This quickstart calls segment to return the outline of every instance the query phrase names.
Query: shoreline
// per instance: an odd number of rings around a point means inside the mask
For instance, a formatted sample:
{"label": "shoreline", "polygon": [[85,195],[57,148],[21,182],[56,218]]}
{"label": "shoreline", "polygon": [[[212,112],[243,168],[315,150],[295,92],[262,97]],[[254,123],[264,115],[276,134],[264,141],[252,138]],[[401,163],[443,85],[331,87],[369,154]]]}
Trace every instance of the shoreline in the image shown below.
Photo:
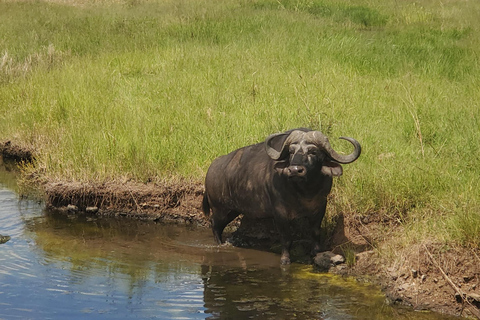
{"label": "shoreline", "polygon": [[[384,294],[391,303],[411,306],[416,310],[428,310],[458,316],[465,316],[480,319],[480,254],[479,250],[456,247],[445,248],[442,244],[430,243],[419,244],[408,248],[399,248],[394,256],[387,257],[383,250],[388,246],[393,246],[386,238],[384,229],[389,228],[390,242],[401,232],[402,226],[393,221],[377,221],[373,215],[370,219],[362,219],[350,214],[338,218],[335,227],[329,238],[328,249],[346,256],[346,249],[354,253],[353,265],[348,266],[344,264],[339,267],[331,267],[330,272],[356,277],[360,281],[368,281],[380,285]],[[185,181],[158,183],[141,183],[130,181],[113,181],[98,183],[90,183],[55,181],[46,181],[38,184],[44,197],[46,207],[51,210],[61,211],[67,213],[83,213],[104,216],[123,217],[160,222],[209,227],[209,221],[200,208],[204,189],[202,183],[197,181]],[[0,155],[6,160],[29,162],[33,160],[33,151],[15,145],[8,141],[0,143]]]}
{"label": "shoreline", "polygon": [[112,181],[103,183],[57,182],[48,182],[42,186],[45,194],[47,208],[62,211],[91,213],[103,216],[123,216],[131,218],[160,222],[171,222],[188,225],[207,227],[209,222],[201,210],[201,198],[203,194],[203,186],[199,183],[178,183],[164,184],[152,183],[146,184],[131,182],[118,182]]}

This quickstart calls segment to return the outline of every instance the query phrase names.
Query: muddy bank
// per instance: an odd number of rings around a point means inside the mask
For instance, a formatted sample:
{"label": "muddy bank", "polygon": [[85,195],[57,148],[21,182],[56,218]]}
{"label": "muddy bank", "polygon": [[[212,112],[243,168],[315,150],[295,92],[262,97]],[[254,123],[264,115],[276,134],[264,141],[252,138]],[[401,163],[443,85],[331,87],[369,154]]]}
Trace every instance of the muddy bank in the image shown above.
{"label": "muddy bank", "polygon": [[[349,265],[345,264],[330,268],[331,272],[354,276],[363,281],[371,281],[381,285],[388,299],[393,303],[409,305],[418,310],[429,310],[461,316],[467,316],[480,319],[480,253],[476,250],[470,250],[458,247],[447,247],[432,243],[417,245],[411,248],[399,248],[393,256],[386,256],[381,244],[394,239],[396,235],[401,233],[401,226],[392,221],[378,221],[373,218],[367,219],[353,215],[339,216],[326,236],[325,249],[348,256],[354,254],[353,263],[351,257]],[[209,227],[209,222],[201,210],[201,204],[203,193],[203,184],[196,182],[168,184],[139,184],[134,182],[93,184],[52,182],[44,185],[47,206],[70,213],[82,211],[103,215],[118,216],[125,216],[162,222],[170,222]],[[230,235],[236,245],[251,247],[272,251],[280,250],[277,235],[271,221],[256,222],[244,221]],[[297,257],[297,261],[305,262],[304,256],[308,254],[308,242],[302,232],[297,232],[297,240],[293,255]],[[301,230],[302,221],[297,224]],[[387,236],[385,229],[391,230]]]}
{"label": "muddy bank", "polygon": [[118,182],[112,181],[103,183],[55,182],[48,182],[43,185],[47,207],[69,213],[82,212],[107,216],[125,216],[134,218],[159,222],[170,222],[203,226],[208,226],[208,220],[201,211],[201,199],[203,195],[203,186],[199,183],[141,184],[133,182]]}
{"label": "muddy bank", "polygon": [[[370,281],[381,285],[388,299],[393,303],[409,305],[418,310],[430,310],[460,316],[467,316],[480,319],[480,250],[470,249],[433,243],[425,243],[406,248],[395,245],[395,238],[402,235],[402,226],[394,220],[378,220],[375,215],[361,217],[354,214],[339,215],[329,226],[325,234],[325,249],[347,256],[347,263],[332,267],[329,271],[356,277],[361,281]],[[201,203],[204,189],[201,182],[184,181],[165,183],[150,183],[146,184],[129,181],[112,181],[101,183],[88,183],[53,181],[42,181],[39,185],[44,195],[47,207],[70,214],[89,214],[125,217],[155,221],[209,227],[209,222],[201,210]],[[235,226],[230,232],[233,242],[238,245],[273,251],[279,250],[278,237],[270,221],[257,222],[237,220]],[[25,161],[31,161],[33,153],[26,153],[24,149],[11,146],[11,143],[2,143],[0,148],[3,158]],[[300,262],[307,254],[308,242],[302,232],[302,222],[297,223],[297,239],[293,254]],[[19,154],[14,155],[10,152],[21,150]]]}
{"label": "muddy bank", "polygon": [[8,141],[0,141],[0,154],[4,160],[8,161],[25,162],[31,162],[34,158],[33,154],[33,150],[27,147],[23,147],[11,142],[12,141],[6,140]]}
{"label": "muddy bank", "polygon": [[[389,300],[393,303],[408,305],[417,310],[429,310],[453,315],[480,319],[480,250],[436,243],[426,243],[416,244],[406,248],[396,244],[395,238],[400,238],[403,227],[391,221],[379,221],[352,216],[345,218],[345,229],[346,238],[353,244],[362,244],[369,243],[371,248],[377,248],[355,253],[355,265],[340,271],[340,273],[353,276],[379,284]],[[391,230],[386,233],[379,230]]]}

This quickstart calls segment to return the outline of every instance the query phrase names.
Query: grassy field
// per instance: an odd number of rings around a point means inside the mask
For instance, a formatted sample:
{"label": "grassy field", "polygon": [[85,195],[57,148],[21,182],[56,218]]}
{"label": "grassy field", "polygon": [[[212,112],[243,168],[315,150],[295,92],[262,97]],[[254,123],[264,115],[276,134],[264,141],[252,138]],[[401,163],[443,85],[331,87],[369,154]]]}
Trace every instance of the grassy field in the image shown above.
{"label": "grassy field", "polygon": [[344,176],[336,181],[331,212],[382,215],[389,219],[396,219],[405,225],[405,242],[430,240],[476,247],[480,246],[480,37],[480,2],[451,0],[442,1],[324,0],[275,0],[85,1],[28,1],[0,0],[0,139],[8,139],[33,147],[37,152],[36,170],[50,178],[81,181],[126,178],[147,181],[179,176],[201,180],[213,158],[242,146],[261,141],[269,134],[300,126],[321,130],[329,136],[334,148],[349,153],[350,145],[335,138],[342,135],[352,136],[361,142],[364,152],[358,161],[345,167]]}

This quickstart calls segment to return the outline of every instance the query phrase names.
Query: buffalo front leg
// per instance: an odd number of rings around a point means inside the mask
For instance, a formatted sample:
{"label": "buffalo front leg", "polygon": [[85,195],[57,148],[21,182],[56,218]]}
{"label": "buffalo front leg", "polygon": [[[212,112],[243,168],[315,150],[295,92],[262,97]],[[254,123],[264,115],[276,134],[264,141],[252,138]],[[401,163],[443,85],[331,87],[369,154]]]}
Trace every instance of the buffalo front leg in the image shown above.
{"label": "buffalo front leg", "polygon": [[322,239],[322,231],[321,229],[322,221],[324,217],[326,208],[326,201],[322,206],[319,212],[310,219],[310,224],[312,227],[312,240],[313,244],[312,249],[312,255],[314,256],[318,253],[322,251],[323,251],[324,247],[323,242],[324,244],[325,239]]}
{"label": "buffalo front leg", "polygon": [[280,260],[282,265],[286,265],[291,263],[290,256],[290,249],[292,244],[292,240],[289,238],[287,239],[282,239],[282,249],[281,258]]}
{"label": "buffalo front leg", "polygon": [[281,218],[275,218],[275,224],[280,236],[281,241],[282,245],[281,260],[280,260],[282,265],[286,265],[291,263],[290,256],[290,251],[292,243],[290,226],[288,220]]}

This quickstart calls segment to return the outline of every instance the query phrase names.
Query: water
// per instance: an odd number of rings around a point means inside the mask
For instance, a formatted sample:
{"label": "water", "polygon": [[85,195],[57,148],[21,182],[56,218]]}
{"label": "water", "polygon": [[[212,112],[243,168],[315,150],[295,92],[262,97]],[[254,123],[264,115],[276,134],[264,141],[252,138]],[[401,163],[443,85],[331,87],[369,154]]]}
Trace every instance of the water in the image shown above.
{"label": "water", "polygon": [[44,211],[43,205],[34,201],[20,199],[15,192],[14,175],[0,168],[0,234],[11,236],[11,240],[0,246],[0,319],[256,319],[455,319],[432,313],[421,313],[388,305],[377,287],[358,283],[351,279],[324,274],[313,273],[310,266],[294,264],[287,268],[279,267],[279,256],[266,252],[223,246],[214,246],[211,231],[128,220],[100,219],[93,216],[72,216]]}

